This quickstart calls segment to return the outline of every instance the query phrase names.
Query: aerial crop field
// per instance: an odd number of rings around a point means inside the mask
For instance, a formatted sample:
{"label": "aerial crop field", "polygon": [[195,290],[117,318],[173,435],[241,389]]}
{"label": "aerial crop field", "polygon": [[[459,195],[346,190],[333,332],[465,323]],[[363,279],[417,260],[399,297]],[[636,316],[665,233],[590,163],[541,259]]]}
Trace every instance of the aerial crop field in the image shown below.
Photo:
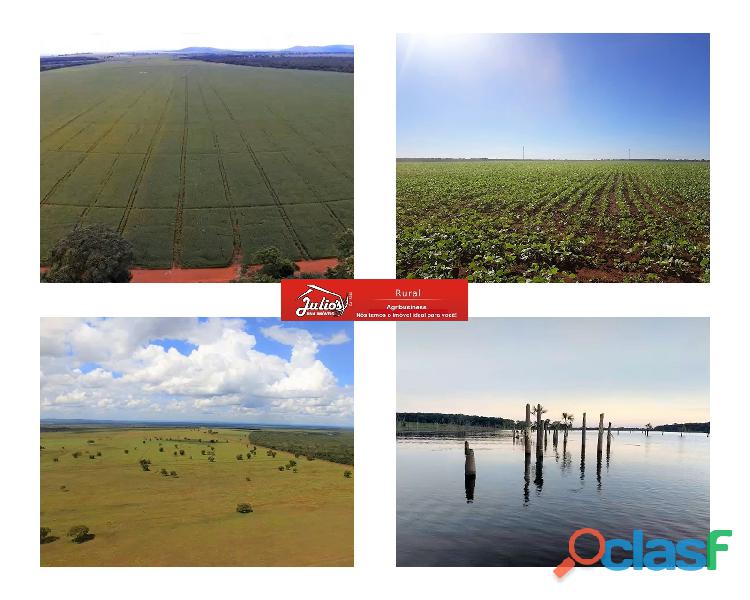
{"label": "aerial crop field", "polygon": [[709,162],[607,161],[401,161],[397,163],[397,276],[401,278],[465,278],[477,282],[708,282],[710,275]]}
{"label": "aerial crop field", "polygon": [[119,231],[134,244],[137,266],[157,268],[225,266],[233,262],[250,261],[256,251],[273,245],[290,258],[301,260],[336,256],[336,234],[353,225],[353,74],[346,73],[259,68],[151,56],[41,72],[41,263],[55,241],[77,226],[100,223]]}
{"label": "aerial crop field", "polygon": [[[46,566],[349,566],[353,565],[353,467],[293,453],[269,450],[253,442],[253,432],[231,429],[181,428],[104,428],[41,432],[41,527],[50,529],[46,543],[41,543],[41,565]],[[90,539],[74,544],[67,531],[78,525],[88,526]],[[245,503],[252,511],[239,512]]]}

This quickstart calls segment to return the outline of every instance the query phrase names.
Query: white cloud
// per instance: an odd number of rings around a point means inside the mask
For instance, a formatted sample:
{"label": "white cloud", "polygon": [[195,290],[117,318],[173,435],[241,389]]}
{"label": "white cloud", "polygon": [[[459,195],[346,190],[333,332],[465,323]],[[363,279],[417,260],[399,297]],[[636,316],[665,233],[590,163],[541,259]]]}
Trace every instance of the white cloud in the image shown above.
{"label": "white cloud", "polygon": [[[346,343],[351,341],[345,331],[328,336],[316,336],[306,329],[276,325],[260,329],[263,336],[291,347],[290,359],[257,350],[255,336],[245,330],[245,322],[238,319],[65,319],[41,319],[41,389],[42,415],[48,417],[72,416],[94,418],[98,415],[145,418],[156,413],[183,418],[210,413],[228,417],[252,414],[271,422],[313,421],[350,424],[352,416],[352,391],[340,385],[335,373],[317,357],[320,346]],[[158,340],[177,340],[180,351],[172,344],[160,344]]]}

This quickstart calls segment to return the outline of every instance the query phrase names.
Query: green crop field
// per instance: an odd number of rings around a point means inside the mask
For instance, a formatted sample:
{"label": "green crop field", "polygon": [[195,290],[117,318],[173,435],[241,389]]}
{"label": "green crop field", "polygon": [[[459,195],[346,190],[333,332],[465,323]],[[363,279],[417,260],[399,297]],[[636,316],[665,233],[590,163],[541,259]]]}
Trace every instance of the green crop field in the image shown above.
{"label": "green crop field", "polygon": [[261,68],[154,57],[113,61],[41,72],[41,254],[42,264],[52,244],[75,227],[95,223],[115,228],[134,243],[137,266],[158,268],[224,266],[236,260],[249,260],[257,250],[273,245],[294,260],[336,256],[335,241],[338,232],[353,225],[353,75],[348,73]]}
{"label": "green crop field", "polygon": [[[353,467],[280,451],[270,451],[252,441],[253,432],[232,429],[180,428],[160,429],[142,428],[91,428],[41,432],[41,526],[52,529],[45,543],[40,544],[42,566],[347,566],[353,565]],[[87,526],[94,537],[82,543],[73,543],[66,533],[77,524]],[[250,503],[253,512],[239,513],[236,505]],[[146,472],[139,463],[140,459],[151,460]],[[294,439],[304,439],[305,430],[297,431]],[[353,437],[347,432],[345,438],[353,443]]]}
{"label": "green crop field", "polygon": [[567,162],[551,161],[406,161],[397,163],[397,277],[402,278],[465,278],[477,282],[537,282],[560,281],[603,282],[708,282],[710,274],[709,162],[605,161]]}

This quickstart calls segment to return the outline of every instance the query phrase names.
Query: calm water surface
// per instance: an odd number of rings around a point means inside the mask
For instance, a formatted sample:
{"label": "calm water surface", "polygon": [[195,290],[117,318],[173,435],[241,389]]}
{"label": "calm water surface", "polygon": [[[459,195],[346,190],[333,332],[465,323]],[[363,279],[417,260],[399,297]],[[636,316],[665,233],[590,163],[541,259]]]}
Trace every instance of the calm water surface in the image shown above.
{"label": "calm water surface", "polygon": [[[563,559],[570,533],[581,527],[598,528],[607,537],[631,538],[633,529],[643,529],[646,538],[705,538],[709,530],[709,438],[703,434],[653,433],[647,437],[640,433],[613,433],[610,456],[606,456],[606,432],[601,463],[597,462],[597,431],[588,432],[582,457],[582,431],[571,431],[564,450],[561,436],[555,449],[550,434],[542,462],[537,464],[535,447],[526,473],[524,447],[507,432],[459,437],[428,434],[397,437],[397,562],[399,566],[555,566]],[[464,440],[474,449],[477,469],[475,481],[464,477]],[[597,551],[594,542],[582,537],[577,545],[580,556],[591,556]]]}

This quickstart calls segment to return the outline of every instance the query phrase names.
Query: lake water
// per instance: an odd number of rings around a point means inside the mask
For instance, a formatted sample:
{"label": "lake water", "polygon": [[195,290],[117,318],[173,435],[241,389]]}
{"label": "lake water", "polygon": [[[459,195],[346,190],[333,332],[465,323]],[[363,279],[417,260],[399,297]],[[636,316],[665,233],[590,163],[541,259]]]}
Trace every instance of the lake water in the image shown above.
{"label": "lake water", "polygon": [[[597,463],[597,431],[587,432],[585,452],[582,458],[582,431],[571,431],[564,452],[562,432],[556,449],[550,432],[542,463],[538,464],[534,446],[526,479],[524,444],[513,440],[510,432],[456,436],[432,434],[406,434],[397,438],[397,562],[398,566],[556,566],[564,558],[570,533],[585,526],[599,529],[606,538],[631,538],[634,529],[642,529],[646,538],[706,538],[709,528],[709,438],[705,434],[653,433],[647,437],[639,432],[613,432],[610,456],[606,455],[606,431],[602,461]],[[475,452],[477,476],[474,481],[464,477],[464,440]],[[582,557],[594,556],[598,544],[589,536],[580,538],[576,548]]]}

